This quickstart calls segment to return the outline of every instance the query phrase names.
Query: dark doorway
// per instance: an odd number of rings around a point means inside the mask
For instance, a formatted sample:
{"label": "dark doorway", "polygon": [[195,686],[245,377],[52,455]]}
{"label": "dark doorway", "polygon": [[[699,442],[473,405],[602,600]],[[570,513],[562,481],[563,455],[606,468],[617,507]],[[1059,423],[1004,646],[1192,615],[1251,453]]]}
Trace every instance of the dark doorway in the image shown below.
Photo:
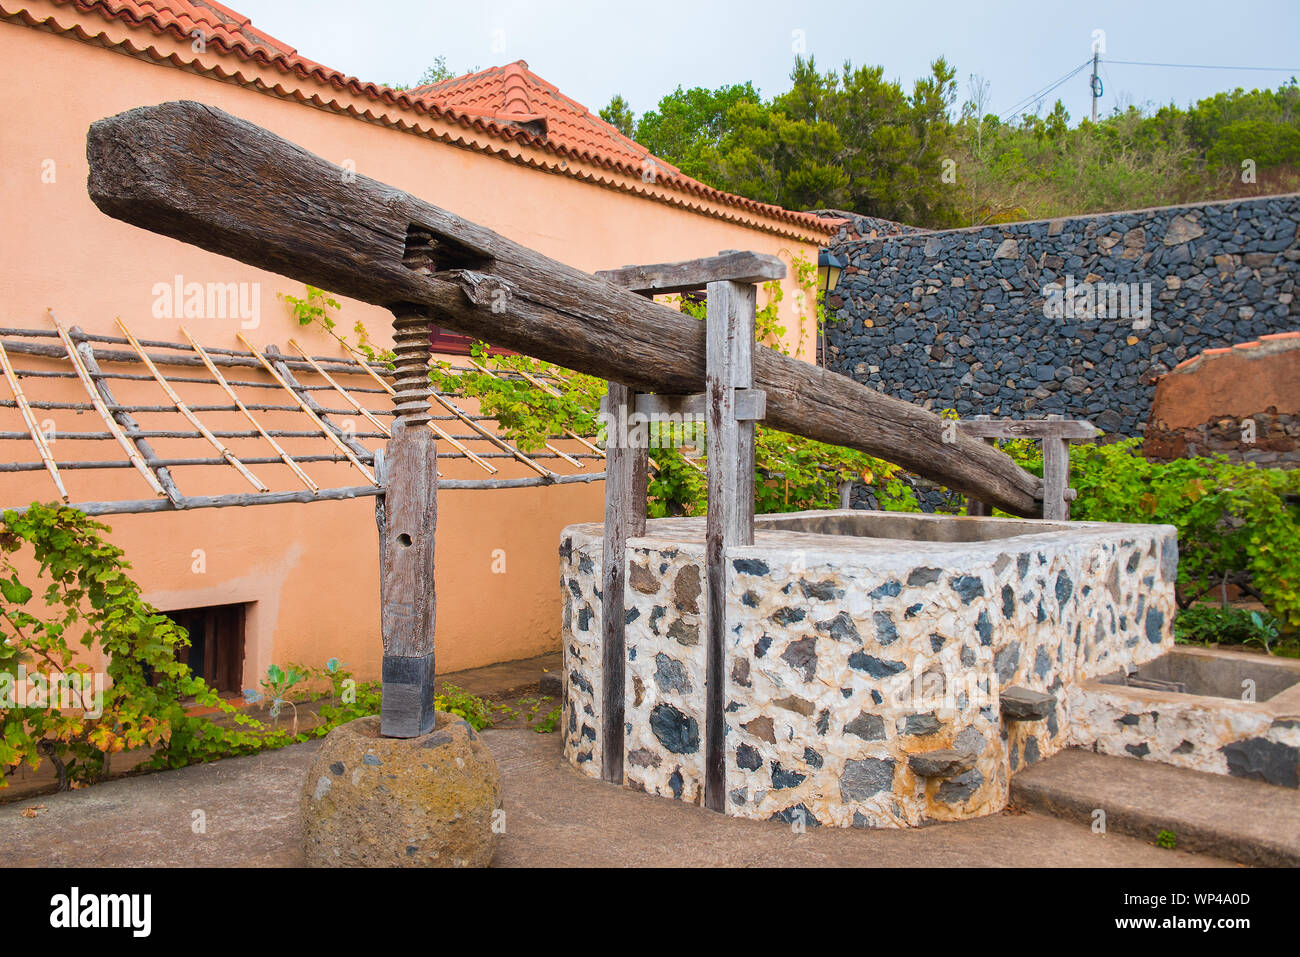
{"label": "dark doorway", "polygon": [[169,611],[164,614],[189,632],[190,646],[179,650],[177,658],[189,666],[195,677],[201,677],[219,693],[238,693],[241,689],[244,649],[245,605],[233,604]]}

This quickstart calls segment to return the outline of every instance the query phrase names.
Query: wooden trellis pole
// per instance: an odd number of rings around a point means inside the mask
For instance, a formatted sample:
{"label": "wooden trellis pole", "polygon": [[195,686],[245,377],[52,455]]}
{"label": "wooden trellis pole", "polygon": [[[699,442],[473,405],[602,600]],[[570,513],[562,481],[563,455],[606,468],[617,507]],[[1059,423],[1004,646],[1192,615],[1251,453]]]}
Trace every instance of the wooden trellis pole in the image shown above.
{"label": "wooden trellis pole", "polygon": [[288,383],[280,370],[262,355],[260,351],[251,345],[241,332],[236,337],[256,357],[266,370],[294,399],[302,411],[319,427],[320,431],[348,460],[366,479],[376,485],[380,484],[370,470],[357,457],[355,452],[337,435],[335,430],[324,422],[309,402],[303,398],[302,394]]}
{"label": "wooden trellis pole", "polygon": [[[430,419],[427,424],[428,428],[441,438],[447,441],[455,448],[490,474],[495,474],[499,470],[473,452]],[[375,372],[364,358],[340,339],[339,341],[363,370],[391,396],[397,396],[394,388]]]}
{"label": "wooden trellis pole", "polygon": [[[578,468],[586,468],[585,464],[573,458],[554,446],[549,442],[544,443],[546,449]],[[472,359],[468,359],[469,363],[478,371],[495,379],[499,379],[503,378],[497,373]],[[569,429],[564,429],[567,434],[572,435]]]}
{"label": "wooden trellis pole", "polygon": [[69,501],[69,496],[42,431],[39,427],[3,343],[0,343],[0,366],[15,397],[15,401],[45,467],[59,492],[61,499],[65,502]]}
{"label": "wooden trellis pole", "polygon": [[117,317],[116,323],[140,359],[179,411],[212,446],[217,450],[220,455],[260,492],[266,492],[270,489],[248,469],[197,417],[189,407],[179,396],[168,381],[159,370],[121,318]]}
{"label": "wooden trellis pole", "polygon": [[201,359],[218,384],[239,410],[257,431],[272,447],[280,458],[313,493],[319,493],[319,487],[302,469],[298,464],[267,431],[242,401],[208,354],[193,338],[183,326],[181,330],[187,341]]}
{"label": "wooden trellis pole", "polygon": [[123,433],[118,421],[107,409],[104,398],[87,368],[82,356],[61,323],[50,313],[51,319],[68,356],[96,411],[104,422],[109,431],[122,447],[129,459],[157,495],[167,497],[175,503],[180,497],[173,484],[170,494],[147,464],[138,447]]}

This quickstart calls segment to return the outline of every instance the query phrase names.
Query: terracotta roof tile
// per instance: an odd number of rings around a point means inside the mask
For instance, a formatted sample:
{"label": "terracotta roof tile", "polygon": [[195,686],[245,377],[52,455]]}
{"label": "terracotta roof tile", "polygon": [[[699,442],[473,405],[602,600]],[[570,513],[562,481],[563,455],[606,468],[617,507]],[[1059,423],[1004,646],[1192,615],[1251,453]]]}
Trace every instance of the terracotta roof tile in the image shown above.
{"label": "terracotta roof tile", "polygon": [[[1229,347],[1225,347],[1206,349],[1194,356],[1189,357],[1178,363],[1171,371],[1188,370],[1199,365],[1204,360],[1228,354],[1239,354],[1259,349],[1265,349],[1269,355],[1281,350],[1268,348],[1271,344],[1288,340],[1300,340],[1300,330],[1263,335],[1259,339],[1235,344]],[[1287,345],[1284,349],[1291,348]]]}
{"label": "terracotta roof tile", "polygon": [[[286,72],[325,87],[348,91],[408,114],[431,116],[501,141],[514,142],[560,158],[554,163],[521,158],[526,165],[600,182],[589,173],[572,170],[564,160],[572,159],[681,193],[680,206],[718,216],[691,199],[714,203],[787,224],[810,233],[828,235],[839,225],[809,213],[788,210],[715,189],[680,173],[676,167],[657,157],[529,70],[523,60],[406,92],[362,81],[300,56],[294,48],[252,26],[249,18],[214,0],[50,0],[55,5],[148,32],[190,41],[194,30],[204,30],[208,50]],[[47,25],[24,10],[24,5],[0,0],[0,14],[34,26]],[[497,155],[505,155],[500,149],[457,140],[459,144]],[[79,24],[71,31],[84,40],[95,37]],[[401,129],[416,129],[416,124],[399,119],[395,124]],[[323,101],[315,95],[298,97],[319,106]],[[137,52],[150,52],[128,41],[125,45]],[[164,61],[183,66],[173,57],[161,57]],[[218,68],[217,75],[228,77],[234,75]],[[349,105],[344,112],[363,115]],[[771,226],[753,222],[756,227],[771,230]]]}
{"label": "terracotta roof tile", "polygon": [[657,157],[585,107],[563,94],[554,86],[531,71],[525,61],[521,60],[500,67],[495,67],[407,91],[410,95],[434,106],[459,114],[493,119],[505,123],[533,123],[540,119],[545,121],[545,138],[551,144],[616,160],[637,167],[650,163],[660,173],[675,177],[681,174],[675,166]]}

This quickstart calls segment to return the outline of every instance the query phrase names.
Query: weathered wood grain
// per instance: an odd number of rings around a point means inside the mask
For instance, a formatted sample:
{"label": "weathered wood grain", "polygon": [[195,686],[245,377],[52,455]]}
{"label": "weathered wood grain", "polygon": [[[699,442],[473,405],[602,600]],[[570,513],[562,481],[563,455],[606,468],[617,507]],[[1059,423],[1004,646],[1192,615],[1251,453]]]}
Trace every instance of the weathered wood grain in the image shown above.
{"label": "weathered wood grain", "polygon": [[620,269],[597,271],[594,276],[627,288],[635,293],[656,295],[702,290],[711,282],[726,281],[757,283],[784,278],[787,271],[785,265],[778,257],[746,251],[727,251],[716,256],[661,264],[627,266]]}
{"label": "weathered wood grain", "polygon": [[607,781],[622,784],[624,767],[625,668],[626,659],[625,620],[625,560],[627,539],[645,534],[648,475],[648,449],[644,446],[634,447],[623,441],[616,424],[625,422],[636,397],[626,386],[611,381],[607,397],[612,423],[609,427],[606,450],[605,513],[602,559],[602,702],[601,719],[602,777]]}
{"label": "weathered wood grain", "polygon": [[1039,438],[1051,436],[1075,440],[1095,438],[1099,431],[1091,423],[1082,420],[1046,419],[1011,420],[983,420],[973,419],[960,421],[957,425],[961,432],[972,437],[990,439]]}
{"label": "weathered wood grain", "polygon": [[[427,428],[398,421],[382,456],[386,490],[384,498],[381,567],[382,632],[384,646],[381,733],[394,737],[415,737],[433,728],[435,605],[434,559],[437,471],[436,437]],[[393,476],[401,476],[401,482],[391,482]]]}
{"label": "weathered wood grain", "polygon": [[707,286],[706,433],[708,500],[706,524],[707,608],[705,723],[705,805],[718,812],[725,808],[726,568],[726,556],[733,547],[754,544],[754,520],[755,422],[736,419],[736,390],[749,390],[753,384],[752,360],[755,343],[756,286],[746,283],[718,281]]}
{"label": "weathered wood grain", "polygon": [[[134,110],[94,123],[88,133],[89,192],[101,210],[121,220],[371,304],[427,310],[440,326],[644,391],[686,395],[704,390],[704,324],[617,286],[555,261],[401,191],[340,168],[259,127],[201,103],[173,102]],[[773,427],[871,453],[1017,514],[1037,515],[1039,481],[1001,453],[965,436],[944,444],[942,419],[927,411],[800,360],[758,346],[754,355],[754,384],[767,394],[767,423]]]}

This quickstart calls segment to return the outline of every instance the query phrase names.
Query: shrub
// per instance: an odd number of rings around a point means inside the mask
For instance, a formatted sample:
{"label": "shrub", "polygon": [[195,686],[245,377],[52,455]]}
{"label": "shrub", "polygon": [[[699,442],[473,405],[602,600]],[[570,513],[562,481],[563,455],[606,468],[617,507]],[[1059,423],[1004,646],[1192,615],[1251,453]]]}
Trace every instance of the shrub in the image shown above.
{"label": "shrub", "polygon": [[[1233,463],[1223,456],[1186,458],[1163,462],[1147,461],[1137,450],[1140,438],[1104,445],[1084,444],[1071,446],[1071,485],[1079,492],[1070,512],[1074,520],[1171,524],[1177,528],[1179,541],[1178,604],[1185,610],[1212,591],[1232,585],[1263,603],[1286,627],[1300,627],[1300,472]],[[1024,447],[1007,450],[1024,466],[1041,475],[1041,452]]]}
{"label": "shrub", "polygon": [[[187,715],[180,699],[192,696],[198,704],[222,708],[218,695],[176,658],[177,649],[189,643],[184,630],[141,600],[139,586],[129,577],[122,551],[100,537],[107,528],[68,506],[34,504],[22,513],[6,511],[0,537],[0,686],[9,692],[0,704],[0,784],[24,762],[35,769],[46,756],[56,765],[61,787],[93,781],[107,772],[110,756],[127,748],[158,745],[164,754],[181,751],[195,760],[210,752],[249,745],[242,732]],[[39,568],[35,576],[47,583],[39,605],[33,588],[22,581],[17,563],[26,545]],[[81,646],[99,650],[109,662],[103,674],[78,661],[69,635],[78,632]],[[81,686],[71,698],[47,694],[53,683]],[[21,685],[45,694],[18,694]]]}

